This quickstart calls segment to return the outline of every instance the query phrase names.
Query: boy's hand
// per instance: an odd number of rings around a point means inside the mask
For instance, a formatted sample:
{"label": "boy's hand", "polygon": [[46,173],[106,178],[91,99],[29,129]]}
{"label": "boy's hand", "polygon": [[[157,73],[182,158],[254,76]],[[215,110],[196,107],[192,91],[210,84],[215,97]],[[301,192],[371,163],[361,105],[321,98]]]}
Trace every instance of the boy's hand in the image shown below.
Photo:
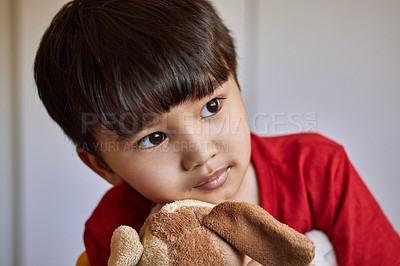
{"label": "boy's hand", "polygon": [[249,266],[261,266],[263,265],[254,260],[252,260],[246,265]]}
{"label": "boy's hand", "polygon": [[[254,260],[252,260],[246,265],[249,266],[261,266],[263,265]],[[311,264],[308,266],[315,266],[317,265]]]}
{"label": "boy's hand", "polygon": [[262,264],[260,264],[260,263],[245,255],[244,261],[243,262],[243,266],[262,266]]}

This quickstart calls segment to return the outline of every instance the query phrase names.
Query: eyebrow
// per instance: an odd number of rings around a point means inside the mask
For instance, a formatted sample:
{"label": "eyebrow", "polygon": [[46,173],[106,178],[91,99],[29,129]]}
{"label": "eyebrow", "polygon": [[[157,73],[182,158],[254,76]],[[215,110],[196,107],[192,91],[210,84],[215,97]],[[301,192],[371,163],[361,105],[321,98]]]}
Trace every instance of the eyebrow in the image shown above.
{"label": "eyebrow", "polygon": [[117,141],[119,142],[130,139],[135,138],[136,135],[141,132],[148,128],[153,126],[158,123],[158,122],[164,113],[158,114],[155,113],[151,114],[146,114],[147,118],[143,119],[138,123],[137,122],[135,127],[134,125],[134,129],[128,129],[130,133],[125,136],[121,134],[117,134]]}
{"label": "eyebrow", "polygon": [[[142,119],[139,124],[138,122],[135,130],[131,129],[130,130],[130,134],[129,134],[125,136],[121,134],[115,134],[119,137],[117,137],[117,141],[119,142],[135,138],[136,135],[142,131],[148,128],[153,126],[159,122],[161,117],[165,114],[169,112],[170,111],[166,111],[159,114],[155,113],[145,114],[143,115],[153,119]],[[185,102],[194,101],[200,101],[207,98],[211,99],[212,98],[222,89],[224,88],[222,84],[217,83],[216,81],[212,81],[214,86],[214,90],[210,93],[206,95],[201,98],[197,98],[191,99],[189,98],[179,104],[184,104]],[[177,105],[171,105],[170,108],[172,108]]]}

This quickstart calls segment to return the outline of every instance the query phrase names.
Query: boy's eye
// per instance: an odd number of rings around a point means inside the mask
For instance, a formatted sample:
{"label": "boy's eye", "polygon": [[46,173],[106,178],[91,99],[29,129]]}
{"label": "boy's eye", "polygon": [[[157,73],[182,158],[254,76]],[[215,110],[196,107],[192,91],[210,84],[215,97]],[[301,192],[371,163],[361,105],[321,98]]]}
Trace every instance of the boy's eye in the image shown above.
{"label": "boy's eye", "polygon": [[137,147],[140,148],[148,148],[156,146],[162,143],[166,138],[166,134],[161,132],[155,132],[153,133],[148,135],[143,138],[137,143]]}
{"label": "boy's eye", "polygon": [[216,98],[215,98],[211,100],[202,108],[201,113],[201,117],[208,117],[213,115],[219,111],[220,109],[220,100],[222,99]]}

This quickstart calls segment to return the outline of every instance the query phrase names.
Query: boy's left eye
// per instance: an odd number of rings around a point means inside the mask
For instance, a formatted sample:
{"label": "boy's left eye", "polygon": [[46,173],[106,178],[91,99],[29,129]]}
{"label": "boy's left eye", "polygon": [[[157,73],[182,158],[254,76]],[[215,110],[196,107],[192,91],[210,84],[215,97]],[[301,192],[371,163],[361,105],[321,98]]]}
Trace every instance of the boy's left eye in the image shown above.
{"label": "boy's left eye", "polygon": [[203,118],[211,116],[215,114],[219,111],[221,107],[221,102],[220,104],[221,99],[219,98],[215,98],[211,100],[202,108],[201,113],[201,117],[203,117]]}
{"label": "boy's left eye", "polygon": [[153,133],[148,135],[143,138],[138,142],[136,146],[139,148],[150,148],[158,145],[162,143],[166,138],[167,137],[165,133],[161,132],[155,132]]}

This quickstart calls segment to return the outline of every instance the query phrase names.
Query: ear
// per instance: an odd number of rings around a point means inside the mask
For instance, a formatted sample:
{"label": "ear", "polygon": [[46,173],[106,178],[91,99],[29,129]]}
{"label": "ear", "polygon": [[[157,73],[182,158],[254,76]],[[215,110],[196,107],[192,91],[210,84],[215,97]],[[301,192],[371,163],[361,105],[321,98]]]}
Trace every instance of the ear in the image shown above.
{"label": "ear", "polygon": [[258,206],[243,202],[225,202],[214,207],[208,215],[203,218],[203,225],[215,232],[226,240],[233,246],[241,252],[249,256],[263,265],[291,265],[295,266],[304,265],[309,265],[314,257],[314,245],[307,237],[286,225],[281,223],[273,218],[268,212]]}
{"label": "ear", "polygon": [[81,147],[77,146],[76,151],[80,159],[90,168],[96,173],[102,177],[111,184],[114,185],[119,185],[123,183],[124,182],[122,178],[117,174],[107,165],[100,159],[96,156],[84,150]]}
{"label": "ear", "polygon": [[115,229],[112,236],[110,250],[111,250],[110,255],[108,262],[108,266],[131,265],[137,265],[142,256],[144,249],[139,236],[137,232],[132,228],[128,226],[121,226]]}

